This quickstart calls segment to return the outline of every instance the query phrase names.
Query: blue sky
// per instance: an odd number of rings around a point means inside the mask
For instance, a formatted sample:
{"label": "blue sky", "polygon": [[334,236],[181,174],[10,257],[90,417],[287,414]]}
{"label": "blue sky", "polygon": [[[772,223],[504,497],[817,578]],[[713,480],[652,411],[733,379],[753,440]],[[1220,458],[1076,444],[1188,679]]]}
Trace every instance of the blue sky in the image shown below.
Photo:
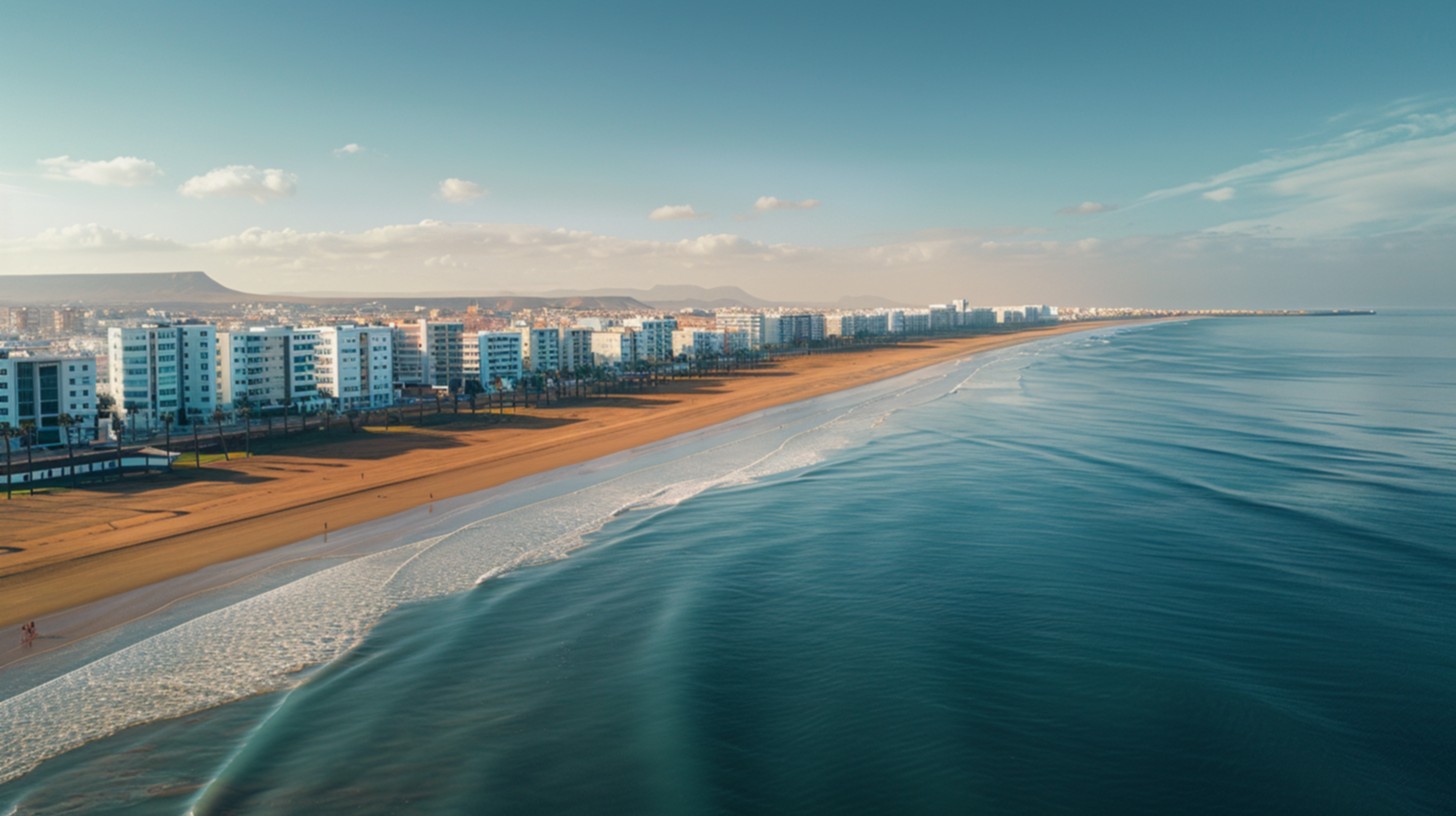
{"label": "blue sky", "polygon": [[1456,5],[1445,3],[718,4],[248,4],[110,3],[8,5],[0,9],[0,274],[200,268],[245,291],[485,291],[736,283],[762,296],[822,299],[867,292],[905,299],[1172,305],[1455,305],[1456,137]]}

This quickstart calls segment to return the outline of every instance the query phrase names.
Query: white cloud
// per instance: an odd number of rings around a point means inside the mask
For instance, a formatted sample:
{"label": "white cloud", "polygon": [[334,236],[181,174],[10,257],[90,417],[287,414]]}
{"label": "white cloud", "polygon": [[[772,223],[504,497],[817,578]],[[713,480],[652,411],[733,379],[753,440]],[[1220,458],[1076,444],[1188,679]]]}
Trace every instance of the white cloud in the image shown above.
{"label": "white cloud", "polygon": [[296,193],[297,175],[276,168],[262,169],[249,165],[229,165],[189,179],[178,188],[178,192],[185,196],[197,198],[242,197],[250,198],[260,203],[273,199],[289,197]]}
{"label": "white cloud", "polygon": [[1236,194],[1235,188],[1227,186],[1204,192],[1200,196],[1205,199],[1216,202],[1226,202],[1235,198]]}
{"label": "white cloud", "polygon": [[776,210],[791,210],[798,209],[802,210],[813,209],[819,206],[821,202],[816,199],[806,199],[797,201],[781,199],[771,196],[762,196],[755,201],[754,209],[761,212]]}
{"label": "white cloud", "polygon": [[443,200],[454,203],[462,203],[472,201],[488,194],[488,190],[477,183],[457,178],[448,178],[440,183],[438,195]]}
{"label": "white cloud", "polygon": [[1080,204],[1059,209],[1057,214],[1066,215],[1088,215],[1097,214],[1110,211],[1116,209],[1116,206],[1094,201],[1085,201]]}
{"label": "white cloud", "polygon": [[760,249],[766,249],[765,245],[747,241],[739,236],[731,234],[711,234],[678,242],[676,246],[686,253],[694,255],[717,255],[744,252],[750,252]]}
{"label": "white cloud", "polygon": [[665,205],[652,210],[648,215],[649,219],[658,221],[696,219],[700,217],[691,205],[684,204],[682,205]]}
{"label": "white cloud", "polygon": [[182,244],[153,235],[135,236],[120,230],[92,223],[47,229],[32,237],[0,242],[0,249],[12,252],[34,251],[55,252],[122,252],[145,251],[172,251],[184,248]]}
{"label": "white cloud", "polygon": [[1300,169],[1370,152],[1391,145],[1435,137],[1456,129],[1456,109],[1445,109],[1433,112],[1416,113],[1408,104],[1398,104],[1396,116],[1337,134],[1319,143],[1289,150],[1271,152],[1267,157],[1197,181],[1148,193],[1131,206],[1138,206],[1179,196],[1215,190],[1219,188],[1271,180]]}
{"label": "white cloud", "polygon": [[39,160],[38,165],[44,168],[48,177],[75,180],[101,186],[135,187],[152,183],[163,173],[155,162],[131,156],[120,156],[106,161],[92,161],[73,159],[68,155]]}
{"label": "white cloud", "polygon": [[1290,237],[1390,232],[1456,225],[1456,132],[1443,135],[1389,144],[1363,153],[1334,159],[1278,175],[1262,184],[1262,191],[1281,207],[1270,216],[1225,224],[1215,229],[1220,232],[1258,232]]}
{"label": "white cloud", "polygon": [[356,143],[349,143],[332,151],[335,157],[343,157],[362,154],[368,152],[368,149]]}

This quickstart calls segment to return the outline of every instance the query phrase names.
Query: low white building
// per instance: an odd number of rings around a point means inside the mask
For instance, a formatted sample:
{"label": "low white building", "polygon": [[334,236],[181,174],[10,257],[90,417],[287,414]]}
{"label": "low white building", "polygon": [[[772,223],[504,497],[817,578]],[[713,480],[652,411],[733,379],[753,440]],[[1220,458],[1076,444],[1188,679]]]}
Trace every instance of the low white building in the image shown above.
{"label": "low white building", "polygon": [[[73,444],[95,439],[97,435],[96,382],[96,358],[80,356],[61,356],[38,350],[22,351],[0,348],[0,424],[19,430],[28,422],[34,425],[33,443],[39,445],[65,444],[67,432]],[[69,416],[73,422],[68,430],[60,421],[61,416]]]}

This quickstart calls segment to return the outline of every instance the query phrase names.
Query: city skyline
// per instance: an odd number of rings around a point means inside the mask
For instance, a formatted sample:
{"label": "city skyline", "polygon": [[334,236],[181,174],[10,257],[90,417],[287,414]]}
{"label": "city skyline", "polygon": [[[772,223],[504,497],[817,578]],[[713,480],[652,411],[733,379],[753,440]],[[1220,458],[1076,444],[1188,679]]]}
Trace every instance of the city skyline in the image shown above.
{"label": "city skyline", "polygon": [[1124,3],[1113,12],[1071,5],[973,11],[922,5],[901,13],[819,6],[694,9],[642,4],[627,12],[572,5],[516,9],[353,7],[349,16],[278,4],[201,8],[164,4],[8,9],[0,36],[0,96],[11,124],[0,144],[0,274],[201,270],[245,292],[481,292],[734,285],[770,300],[865,294],[928,302],[944,291],[968,292],[987,302],[1123,303],[1191,308],[1456,306],[1448,262],[1456,243],[1456,92],[1448,81],[1456,62],[1439,40],[1456,13],[1437,3],[1401,3],[1399,9],[1332,6],[1313,14],[1238,4],[1200,12]]}

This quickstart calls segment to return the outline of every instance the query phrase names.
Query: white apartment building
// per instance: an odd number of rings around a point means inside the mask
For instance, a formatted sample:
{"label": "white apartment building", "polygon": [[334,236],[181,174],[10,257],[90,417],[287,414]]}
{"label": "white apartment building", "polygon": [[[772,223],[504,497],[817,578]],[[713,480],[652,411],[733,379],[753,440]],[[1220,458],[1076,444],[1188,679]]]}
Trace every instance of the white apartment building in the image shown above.
{"label": "white apartment building", "polygon": [[19,430],[26,421],[34,423],[36,433],[33,442],[38,445],[65,444],[67,430],[59,423],[62,415],[70,415],[75,421],[69,432],[73,444],[96,438],[96,359],[92,357],[65,357],[38,350],[24,351],[0,348],[0,423]]}
{"label": "white apartment building", "polygon": [[930,310],[907,310],[902,313],[904,333],[911,335],[924,335],[929,333],[931,325]]}
{"label": "white apartment building", "polygon": [[994,326],[997,322],[996,309],[977,307],[968,309],[963,316],[963,326],[969,327],[982,328]]}
{"label": "white apartment building", "polygon": [[525,369],[533,371],[548,372],[562,370],[562,353],[561,332],[558,328],[520,327],[517,334],[521,337]]}
{"label": "white apartment building", "polygon": [[108,332],[108,379],[115,410],[130,424],[156,428],[163,414],[171,414],[179,424],[187,424],[194,417],[207,423],[217,406],[218,333],[215,325],[195,323],[170,324],[161,323],[132,327],[111,327]]}
{"label": "white apartment building", "polygon": [[573,374],[582,366],[595,366],[595,359],[592,342],[593,330],[584,327],[574,326],[561,330],[561,371]]}
{"label": "white apartment building", "polygon": [[394,380],[401,385],[428,386],[438,389],[448,389],[454,381],[457,385],[478,373],[478,363],[475,371],[467,371],[466,347],[473,344],[473,338],[467,340],[463,322],[421,319],[417,321],[391,324],[394,360]]}
{"label": "white apartment building", "polygon": [[825,318],[825,336],[855,337],[884,335],[889,331],[889,322],[888,315],[882,312],[870,313],[830,313]]}
{"label": "white apartment building", "polygon": [[625,320],[626,326],[636,329],[638,333],[637,351],[640,358],[650,360],[665,360],[673,357],[673,333],[677,328],[676,318],[646,318],[638,317]]}
{"label": "white apartment building", "polygon": [[764,321],[764,345],[793,345],[824,340],[825,333],[825,316],[821,313],[788,313],[766,314]]}
{"label": "white apartment building", "polygon": [[488,332],[484,331],[477,334],[477,342],[479,365],[479,378],[482,385],[488,392],[496,390],[511,390],[522,376],[523,368],[523,339],[521,333],[512,331]]}
{"label": "white apartment building", "polygon": [[723,353],[725,349],[725,333],[719,330],[697,329],[681,329],[673,331],[673,356],[686,356],[690,358],[701,356],[715,356]]}
{"label": "white apartment building", "polygon": [[351,323],[306,329],[317,336],[315,350],[315,378],[319,400],[331,402],[338,410],[389,406],[394,400],[392,368],[393,362],[393,331],[387,326],[360,326]]}
{"label": "white apartment building", "polygon": [[317,330],[269,325],[219,334],[219,365],[218,369],[219,401],[224,408],[237,408],[239,399],[245,399],[255,411],[277,406],[292,407],[312,406],[317,400],[315,348],[318,341]]}
{"label": "white apartment building", "polygon": [[601,365],[614,365],[624,368],[630,368],[640,359],[638,351],[638,332],[633,329],[620,327],[609,330],[594,332],[591,339],[593,352],[596,359]]}
{"label": "white apartment building", "polygon": [[958,312],[955,306],[951,304],[932,304],[929,308],[930,331],[935,332],[949,331],[957,327]]}
{"label": "white apartment building", "polygon": [[760,312],[721,312],[716,315],[716,323],[719,329],[731,331],[740,331],[746,334],[749,348],[754,349],[761,347],[764,343],[765,315]]}

